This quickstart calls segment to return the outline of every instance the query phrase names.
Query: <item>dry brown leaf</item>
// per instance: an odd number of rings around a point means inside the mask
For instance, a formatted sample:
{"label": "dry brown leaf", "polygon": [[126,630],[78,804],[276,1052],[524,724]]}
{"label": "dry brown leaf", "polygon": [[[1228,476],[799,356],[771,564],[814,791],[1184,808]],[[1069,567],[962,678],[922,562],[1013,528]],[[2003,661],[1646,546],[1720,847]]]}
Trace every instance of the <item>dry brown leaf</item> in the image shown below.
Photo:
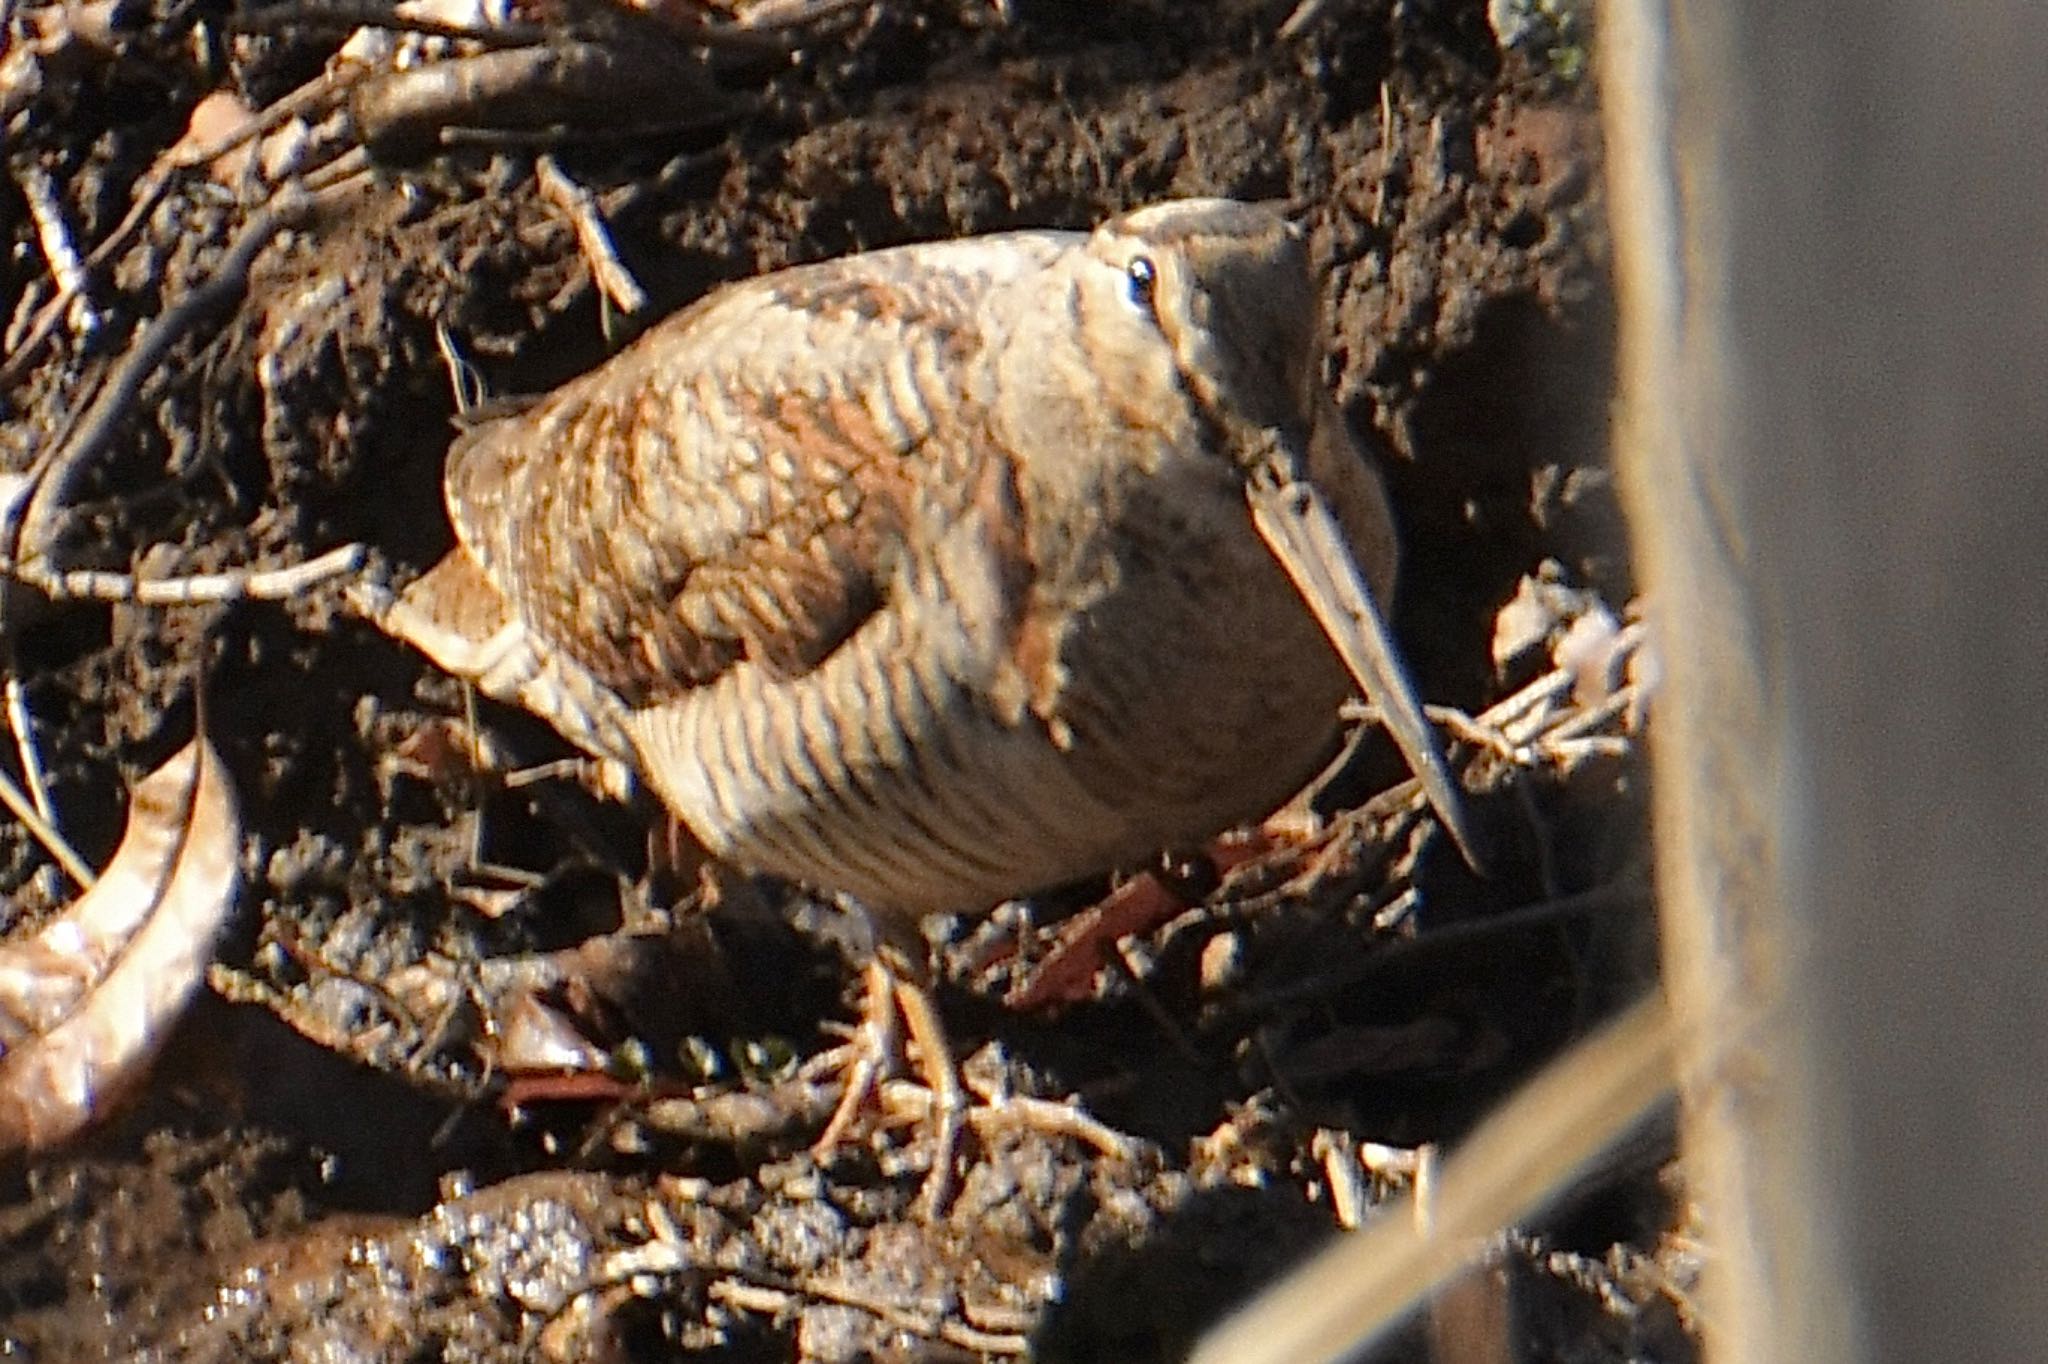
{"label": "dry brown leaf", "polygon": [[24,941],[0,945],[0,1151],[43,1149],[63,1140],[104,1114],[113,1100],[137,1081],[201,978],[217,932],[234,900],[240,833],[235,797],[216,751],[200,737],[136,786],[123,839],[98,882],[61,915]]}
{"label": "dry brown leaf", "polygon": [[579,1031],[573,1021],[528,991],[515,997],[499,1022],[494,1060],[497,1069],[512,1075],[605,1073],[611,1059]]}

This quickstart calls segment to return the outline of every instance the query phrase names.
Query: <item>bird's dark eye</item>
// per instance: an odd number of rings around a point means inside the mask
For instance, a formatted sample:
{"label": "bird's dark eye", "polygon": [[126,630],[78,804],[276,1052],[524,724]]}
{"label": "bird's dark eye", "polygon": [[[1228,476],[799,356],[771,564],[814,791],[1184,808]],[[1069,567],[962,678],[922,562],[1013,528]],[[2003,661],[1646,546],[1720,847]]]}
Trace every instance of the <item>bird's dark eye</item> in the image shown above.
{"label": "bird's dark eye", "polygon": [[1157,278],[1155,266],[1149,257],[1141,255],[1132,258],[1126,268],[1130,296],[1134,304],[1149,314],[1154,310],[1154,296]]}

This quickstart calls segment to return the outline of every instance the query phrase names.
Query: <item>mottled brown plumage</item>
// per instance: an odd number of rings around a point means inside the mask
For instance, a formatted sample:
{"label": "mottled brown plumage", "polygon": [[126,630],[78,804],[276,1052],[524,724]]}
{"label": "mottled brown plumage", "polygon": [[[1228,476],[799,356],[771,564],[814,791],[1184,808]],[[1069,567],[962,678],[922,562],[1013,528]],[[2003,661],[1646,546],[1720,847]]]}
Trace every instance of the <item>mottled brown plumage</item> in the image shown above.
{"label": "mottled brown plumage", "polygon": [[[859,255],[728,286],[661,324],[615,359],[514,416],[482,424],[457,441],[446,481],[469,596],[486,585],[504,605],[497,659],[517,655],[510,684],[467,659],[447,659],[639,775],[714,853],[892,911],[964,910],[1111,867],[1267,813],[1308,780],[1330,754],[1349,677],[1247,510],[1252,470],[1282,460],[1331,504],[1374,592],[1391,590],[1395,547],[1380,488],[1321,389],[1317,296],[1299,242],[1276,216],[1230,201],[1187,201],[1127,214],[1091,234],[1023,233]],[[407,597],[414,616],[449,617],[449,593],[431,578]]]}
{"label": "mottled brown plumage", "polygon": [[1341,702],[1364,681],[1459,833],[1449,786],[1383,639],[1371,597],[1392,590],[1396,546],[1379,484],[1322,388],[1319,304],[1303,248],[1283,220],[1246,204],[1203,199],[1158,205],[1111,220],[1093,233],[1030,232],[876,252],[765,276],[716,291],[532,407],[466,432],[451,455],[446,488],[460,548],[386,612],[386,624],[492,694],[543,714],[580,745],[638,775],[714,854],[897,914],[985,908],[998,900],[1138,860],[1271,812],[1332,756]]}

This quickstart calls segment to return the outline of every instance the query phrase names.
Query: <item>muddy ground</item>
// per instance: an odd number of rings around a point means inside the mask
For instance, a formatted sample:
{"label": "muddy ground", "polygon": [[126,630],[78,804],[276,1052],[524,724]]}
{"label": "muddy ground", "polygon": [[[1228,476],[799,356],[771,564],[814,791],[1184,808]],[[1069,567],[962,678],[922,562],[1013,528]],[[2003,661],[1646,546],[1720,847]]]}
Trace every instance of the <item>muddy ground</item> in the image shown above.
{"label": "muddy ground", "polygon": [[[1065,1137],[1006,1131],[969,1144],[959,1193],[936,1222],[918,1218],[919,1128],[875,1129],[822,1166],[807,1152],[832,1092],[798,1065],[833,1044],[858,988],[830,914],[793,890],[676,863],[655,809],[606,801],[568,778],[506,779],[567,754],[540,723],[482,702],[347,611],[339,578],[276,601],[175,608],[12,597],[4,642],[62,832],[97,866],[118,840],[128,785],[192,736],[196,694],[244,801],[243,887],[214,970],[143,1092],[83,1140],[0,1166],[0,1341],[11,1357],[201,1359],[1173,1360],[1228,1306],[1334,1232],[1332,1180],[1381,1194],[1404,1183],[1402,1151],[1454,1139],[1535,1064],[1638,990],[1652,966],[1638,715],[1593,724],[1611,743],[1508,765],[1461,747],[1496,865],[1476,880],[1410,802],[1371,799],[1401,775],[1375,744],[1324,797],[1324,832],[1220,872],[1203,858],[1169,876],[1180,912],[1133,938],[1076,1000],[1006,1007],[1108,880],[931,930],[942,949],[944,1011],[969,1070],[1014,1093],[1077,1102],[1138,1145],[1122,1162]],[[451,543],[437,487],[456,402],[447,350],[495,397],[542,391],[596,363],[637,325],[602,303],[569,216],[535,181],[538,150],[591,193],[654,317],[723,280],[867,247],[1032,225],[1082,227],[1145,200],[1202,193],[1281,201],[1301,222],[1327,286],[1334,391],[1387,476],[1406,550],[1396,624],[1425,697],[1476,714],[1549,668],[1541,623],[1519,655],[1495,659],[1497,614],[1540,571],[1562,613],[1625,612],[1632,593],[1604,465],[1610,334],[1594,96],[1573,42],[1503,48],[1480,3],[1337,3],[1284,37],[1287,4],[870,3],[709,48],[687,3],[660,24],[536,8],[543,41],[577,27],[664,74],[622,102],[549,106],[541,137],[470,95],[466,138],[357,104],[313,106],[310,158],[373,140],[369,172],[342,179],[236,283],[223,264],[270,187],[201,166],[111,252],[46,340],[26,335],[52,291],[37,185],[51,190],[81,255],[107,239],[209,92],[261,110],[320,77],[363,12],[126,0],[85,10],[10,6],[0,309],[10,320],[1,460],[18,471],[55,446],[161,317],[218,283],[128,398],[64,499],[63,564],[156,576],[282,566],[361,542],[365,577],[402,583]],[[1680,1361],[1691,1357],[1689,1216],[1662,1132],[1647,1132],[1605,1178],[1548,1219],[1500,1238],[1478,1280],[1387,1358]],[[1,929],[16,936],[58,912],[70,893],[39,843],[11,823],[0,832]],[[518,1029],[538,1009],[558,1029],[552,1053]]]}

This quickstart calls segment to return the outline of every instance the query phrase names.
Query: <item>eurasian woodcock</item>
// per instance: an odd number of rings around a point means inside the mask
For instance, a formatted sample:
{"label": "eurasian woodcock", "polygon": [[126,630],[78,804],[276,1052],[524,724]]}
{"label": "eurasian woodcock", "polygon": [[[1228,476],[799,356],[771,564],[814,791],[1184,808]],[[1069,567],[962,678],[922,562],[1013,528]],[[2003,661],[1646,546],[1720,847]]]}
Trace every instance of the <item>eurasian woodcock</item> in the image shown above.
{"label": "eurasian woodcock", "polygon": [[1302,242],[1282,217],[1246,203],[1209,199],[1162,203],[1111,219],[1091,233],[1040,231],[872,251],[720,288],[525,411],[473,427],[455,442],[445,483],[459,547],[384,613],[386,625],[489,694],[542,714],[577,744],[636,773],[711,852],[738,865],[852,897],[888,917],[967,910],[1144,859],[1270,813],[1318,773],[1337,748],[1340,706],[1358,682],[1375,702],[1460,846],[1468,846],[1454,791],[1374,605],[1392,591],[1397,547],[1381,487],[1323,386],[1319,294]]}

